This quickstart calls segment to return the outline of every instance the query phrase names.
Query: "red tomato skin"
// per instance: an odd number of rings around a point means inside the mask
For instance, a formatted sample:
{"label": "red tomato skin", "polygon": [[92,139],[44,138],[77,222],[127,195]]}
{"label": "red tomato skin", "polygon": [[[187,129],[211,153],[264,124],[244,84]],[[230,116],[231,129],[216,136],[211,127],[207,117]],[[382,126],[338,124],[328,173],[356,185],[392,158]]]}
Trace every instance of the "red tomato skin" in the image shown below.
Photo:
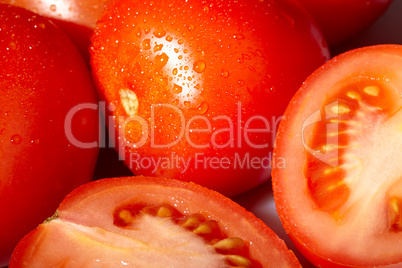
{"label": "red tomato skin", "polygon": [[[139,60],[140,56],[147,56],[145,52],[134,59],[124,59],[129,55],[134,54],[136,47],[140,49],[147,27],[153,31],[162,25],[166,35],[154,41],[164,41],[167,36],[175,37],[173,43],[181,39],[184,46],[189,45],[195,50],[188,66],[191,70],[196,59],[203,59],[207,67],[195,80],[204,85],[202,93],[187,97],[183,94],[177,107],[181,109],[187,122],[197,115],[196,109],[205,101],[209,104],[207,111],[203,114],[210,122],[214,122],[214,116],[226,116],[234,122],[233,128],[244,130],[244,122],[252,117],[257,115],[273,121],[279,120],[290,98],[308,75],[329,58],[329,51],[321,34],[303,8],[296,1],[275,1],[270,5],[266,2],[241,1],[232,5],[225,1],[179,1],[154,3],[155,7],[151,6],[142,1],[116,1],[99,20],[98,26],[92,39],[91,62],[99,89],[99,96],[118,107],[111,114],[115,116],[127,116],[119,99],[117,90],[130,85],[139,98],[140,105],[138,115],[147,120],[150,116],[150,106],[159,103],[173,104],[178,97],[171,90],[174,86],[172,81],[165,87],[158,85],[157,79],[150,74],[155,72],[146,60]],[[195,159],[196,152],[206,157],[222,159],[227,157],[233,162],[236,155],[243,159],[247,154],[260,159],[269,155],[273,147],[272,134],[258,136],[252,141],[257,144],[268,144],[269,148],[257,149],[247,145],[244,137],[237,139],[232,147],[218,148],[211,145],[204,149],[195,148],[183,139],[177,145],[164,149],[151,148],[150,141],[140,148],[133,149],[122,143],[119,149],[120,155],[136,175],[160,176],[185,180],[191,179],[195,182],[230,196],[246,191],[269,179],[270,168],[232,168],[211,168],[207,162],[207,168],[196,166]],[[172,153],[190,160],[190,167],[183,172],[183,168],[161,169],[152,164],[145,168],[130,162],[130,156],[137,153],[141,159],[152,158],[169,158]],[[169,129],[167,116],[161,116],[163,123],[160,127],[161,134],[155,133],[155,141],[169,143],[166,137],[173,137],[177,135],[177,130]],[[113,32],[114,26],[120,23],[137,26],[143,30],[141,37],[133,38],[135,29],[126,28],[122,31]],[[129,10],[141,14],[148,12],[147,18],[130,21],[126,13]],[[178,78],[167,67],[158,71],[169,80]],[[199,144],[206,144],[211,141],[212,133],[200,134]],[[113,50],[110,40],[117,41],[113,46],[134,42],[134,46]],[[237,103],[241,103],[242,127],[238,121]],[[173,61],[179,55],[162,49]],[[177,8],[194,11],[182,13],[179,17]],[[192,102],[192,111],[185,106],[187,101]],[[141,73],[134,70],[133,65],[141,69]],[[117,127],[116,136],[122,138]],[[271,130],[277,125],[270,124]],[[243,146],[236,146],[240,141]],[[223,126],[216,126],[217,130]],[[134,32],[128,37],[130,31]],[[128,52],[117,53],[124,50]],[[191,25],[185,23],[191,21]]]}
{"label": "red tomato skin", "polygon": [[325,1],[315,0],[298,0],[308,11],[316,21],[318,25],[321,29],[330,47],[335,47],[345,42],[373,24],[387,9],[393,0],[356,0],[352,1],[344,0],[329,0]]}
{"label": "red tomato skin", "polygon": [[[292,129],[292,125],[295,124],[296,118],[300,108],[305,104],[305,99],[309,94],[309,85],[314,83],[318,79],[325,73],[342,64],[342,62],[361,54],[380,53],[402,56],[402,46],[398,45],[387,44],[383,45],[377,45],[358,48],[338,55],[323,65],[310,75],[293,97],[284,114],[284,120],[282,120],[278,129],[278,134],[275,143],[274,154],[273,158],[283,157],[285,153],[285,148],[290,138],[296,136],[297,130]],[[288,191],[285,187],[286,176],[282,168],[274,168],[272,171],[272,186],[276,208],[283,227],[298,251],[316,267],[335,268],[359,268],[368,267],[367,265],[351,264],[346,264],[339,261],[335,261],[329,257],[311,248],[311,245],[305,242],[310,235],[299,229],[297,221],[292,216],[292,210],[297,210],[297,207],[291,206],[286,193]],[[396,268],[401,267],[401,263],[391,263],[381,265],[377,264],[372,267]],[[290,156],[295,158],[298,156]],[[320,102],[326,98],[323,98]]]}
{"label": "red tomato skin", "polygon": [[[52,214],[65,195],[78,186],[92,179],[98,152],[97,147],[85,149],[75,146],[69,130],[76,140],[85,143],[97,141],[98,133],[98,117],[96,109],[83,109],[75,113],[69,113],[73,116],[70,121],[67,114],[78,105],[97,105],[97,97],[86,64],[75,47],[64,33],[47,19],[21,8],[0,4],[0,53],[3,64],[0,73],[1,106],[0,111],[0,201],[0,266],[6,265],[14,247],[23,236]],[[71,126],[64,126],[71,122]]]}
{"label": "red tomato skin", "polygon": [[0,0],[0,3],[8,4],[21,7],[27,9],[50,19],[67,34],[74,43],[79,49],[85,59],[89,62],[89,53],[90,37],[92,34],[97,20],[103,11],[106,4],[107,0],[87,0],[83,1],[77,0],[60,0],[62,1],[54,0],[47,1],[35,0]]}
{"label": "red tomato skin", "polygon": [[[138,196],[150,194],[154,196],[154,200],[171,200],[164,203],[171,205],[178,196],[181,201],[175,206],[179,211],[183,208],[188,214],[199,212],[212,219],[218,220],[222,227],[231,236],[237,235],[246,241],[251,241],[249,250],[251,258],[258,261],[264,267],[302,267],[293,252],[288,249],[284,242],[264,223],[253,214],[230,199],[214,191],[196,184],[171,179],[152,177],[134,176],[136,177],[126,177],[110,178],[93,181],[79,187],[66,196],[57,211],[57,217],[62,220],[66,220],[80,224],[85,224],[86,220],[81,218],[82,222],[75,214],[80,210],[81,214],[85,208],[79,205],[87,198],[94,196],[110,199],[111,203],[115,202],[114,198],[120,194],[109,194],[119,187],[125,191],[131,187],[133,194],[125,199],[133,198],[141,202]],[[28,234],[21,240],[15,249],[10,264],[10,268],[24,267],[24,261],[28,262],[31,257],[33,245],[37,246],[37,240],[46,228],[46,222]],[[277,259],[273,260],[266,257],[268,251],[274,247],[279,253],[274,254]],[[89,225],[97,225],[92,218]],[[124,199],[117,197],[118,202]],[[152,191],[150,188],[158,189]]]}

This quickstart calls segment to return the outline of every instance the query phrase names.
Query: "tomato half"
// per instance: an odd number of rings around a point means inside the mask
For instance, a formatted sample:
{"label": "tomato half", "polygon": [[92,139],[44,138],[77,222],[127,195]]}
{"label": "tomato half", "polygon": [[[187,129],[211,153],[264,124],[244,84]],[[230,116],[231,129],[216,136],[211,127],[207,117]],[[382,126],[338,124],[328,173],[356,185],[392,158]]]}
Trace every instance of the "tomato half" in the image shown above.
{"label": "tomato half", "polygon": [[329,58],[328,50],[319,31],[301,6],[295,1],[199,1],[140,1],[120,0],[110,4],[98,22],[92,42],[91,61],[101,97],[107,101],[111,129],[115,128],[121,157],[135,174],[166,177],[193,181],[230,196],[247,190],[267,180],[270,175],[271,152],[278,122],[290,98],[308,75]]}
{"label": "tomato half", "polygon": [[402,46],[394,45],[380,45],[353,50],[334,58],[310,76],[292,100],[280,125],[274,152],[274,159],[281,158],[286,164],[273,170],[273,189],[278,212],[285,229],[298,247],[314,264],[323,267],[378,267],[384,265],[402,265],[402,113],[402,68]]}
{"label": "tomato half", "polygon": [[0,4],[0,56],[2,63],[0,70],[0,219],[0,266],[6,265],[14,247],[23,236],[52,214],[64,197],[76,187],[92,179],[98,151],[96,144],[89,147],[85,146],[97,141],[98,133],[98,117],[96,93],[87,66],[76,48],[62,31],[44,17],[21,8]]}
{"label": "tomato half", "polygon": [[387,9],[393,0],[324,0],[298,0],[309,12],[313,17],[322,31],[327,41],[331,47],[337,46],[360,33],[362,31],[372,25]]}
{"label": "tomato half", "polygon": [[293,253],[289,251],[282,240],[260,220],[233,201],[212,190],[191,183],[159,178],[131,177],[121,177],[113,179],[104,179],[95,181],[78,188],[66,197],[53,217],[26,236],[18,245],[14,251],[10,267],[64,267],[73,265],[75,267],[122,267],[126,266],[139,267],[260,267],[301,267]]}
{"label": "tomato half", "polygon": [[39,0],[0,0],[0,3],[3,3],[22,7],[49,18],[58,26],[63,29],[66,33],[77,46],[85,59],[89,61],[89,54],[90,36],[92,35],[96,22],[103,11],[106,4],[107,0],[45,0],[47,1]]}

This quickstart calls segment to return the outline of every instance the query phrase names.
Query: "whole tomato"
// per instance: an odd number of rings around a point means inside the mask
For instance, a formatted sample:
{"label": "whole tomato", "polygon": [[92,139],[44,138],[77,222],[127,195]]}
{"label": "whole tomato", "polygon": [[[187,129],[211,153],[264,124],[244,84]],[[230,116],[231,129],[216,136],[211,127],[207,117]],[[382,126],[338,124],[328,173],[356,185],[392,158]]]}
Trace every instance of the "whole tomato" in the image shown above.
{"label": "whole tomato", "polygon": [[0,56],[2,63],[0,70],[0,232],[0,266],[6,265],[14,247],[23,236],[52,214],[66,194],[81,184],[91,180],[97,157],[98,118],[97,113],[97,97],[86,65],[79,52],[64,33],[52,23],[39,15],[21,8],[0,4]]}
{"label": "whole tomato", "polygon": [[41,15],[50,18],[58,26],[63,29],[80,50],[85,59],[89,60],[89,52],[88,50],[90,42],[90,38],[98,18],[103,11],[108,0],[49,0],[45,1],[39,0],[0,0],[0,2],[25,8]]}
{"label": "whole tomato", "polygon": [[135,174],[166,177],[193,181],[228,195],[234,195],[247,190],[267,180],[270,175],[271,161],[270,156],[276,133],[276,127],[291,97],[309,74],[329,58],[328,49],[320,32],[302,7],[296,1],[193,1],[145,1],[121,0],[110,4],[98,22],[92,41],[91,54],[91,64],[99,89],[100,96],[108,102],[108,122],[111,129],[115,128],[116,145],[121,157]]}

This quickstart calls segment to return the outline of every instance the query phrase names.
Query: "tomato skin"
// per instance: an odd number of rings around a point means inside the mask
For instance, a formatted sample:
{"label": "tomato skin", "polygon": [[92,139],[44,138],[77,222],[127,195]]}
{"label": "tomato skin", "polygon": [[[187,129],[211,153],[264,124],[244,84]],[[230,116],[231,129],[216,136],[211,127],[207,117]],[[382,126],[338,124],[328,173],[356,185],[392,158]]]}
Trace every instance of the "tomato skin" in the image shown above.
{"label": "tomato skin", "polygon": [[65,32],[79,49],[85,59],[89,62],[89,53],[90,37],[92,34],[97,20],[103,11],[107,1],[105,0],[87,0],[83,1],[77,0],[64,0],[60,1],[54,0],[49,1],[33,0],[0,0],[0,3],[8,4],[21,7],[27,9],[50,19]]}
{"label": "tomato skin", "polygon": [[[91,62],[101,98],[114,105],[110,114],[115,117],[116,136],[120,143],[119,154],[136,175],[159,176],[193,181],[230,196],[246,191],[268,179],[270,174],[269,159],[265,159],[265,166],[252,167],[249,160],[243,167],[233,167],[237,157],[241,162],[248,156],[257,160],[267,158],[272,150],[276,126],[291,96],[309,74],[329,58],[329,53],[321,34],[300,5],[293,1],[277,1],[273,3],[253,1],[241,1],[234,3],[227,1],[175,1],[168,2],[118,1],[108,7],[105,14],[100,18],[92,40]],[[154,122],[156,127],[131,126],[123,127],[117,118],[129,119],[127,110],[122,103],[121,90],[125,93],[135,94],[139,104],[136,116],[144,119],[142,123],[150,125]],[[264,118],[268,123],[269,133],[244,133],[247,129],[246,123],[256,116]],[[172,159],[169,167],[158,166],[150,160]],[[188,167],[176,166],[174,157],[183,157]],[[137,143],[142,137],[146,141],[134,149],[124,142]],[[262,121],[254,122],[255,129],[262,129]],[[166,145],[163,149],[153,145],[152,141],[157,145]],[[144,160],[151,159],[146,163],[139,163]],[[208,161],[218,161],[215,165]],[[152,106],[156,112],[152,115]],[[256,148],[261,145],[265,148]]]}
{"label": "tomato skin", "polygon": [[[202,213],[206,218],[218,220],[221,227],[230,236],[235,236],[251,242],[249,249],[251,258],[258,261],[264,267],[301,267],[293,253],[289,251],[282,240],[260,220],[233,201],[218,193],[195,184],[170,179],[151,177],[123,177],[99,180],[88,183],[76,189],[66,197],[57,210],[57,219],[63,221],[69,221],[75,224],[86,226],[91,226],[112,230],[108,225],[109,216],[107,215],[122,203],[132,200],[136,202],[155,202],[156,205],[161,203],[171,205],[184,214]],[[45,246],[40,236],[46,231],[47,223],[44,223],[21,240],[15,250],[9,267],[22,267],[24,262],[31,263],[38,261],[35,257],[38,249]],[[95,215],[85,218],[81,214],[93,210],[92,206],[100,208]],[[64,248],[68,253],[68,245],[58,245]],[[85,254],[77,257],[76,261],[85,257]],[[105,200],[108,205],[103,206]],[[104,256],[110,256],[105,252]],[[39,260],[45,263],[47,260]],[[85,202],[92,199],[90,203]],[[119,262],[126,260],[115,260]]]}
{"label": "tomato skin", "polygon": [[325,1],[315,0],[298,0],[308,11],[316,21],[318,25],[321,29],[330,47],[335,47],[353,37],[374,23],[387,9],[393,0],[369,0],[371,1],[361,0],[350,1],[344,0],[329,0]]}
{"label": "tomato skin", "polygon": [[[303,143],[305,133],[304,124],[311,125],[311,116],[318,112],[322,112],[328,107],[324,105],[331,94],[336,94],[336,91],[342,92],[343,88],[350,89],[352,93],[365,78],[371,81],[385,81],[382,88],[390,89],[394,95],[384,95],[383,99],[378,100],[378,106],[382,104],[387,108],[395,106],[400,108],[401,101],[400,78],[401,74],[398,68],[402,54],[402,45],[378,45],[351,50],[334,58],[315,71],[305,82],[293,98],[286,111],[278,130],[278,134],[274,150],[274,158],[287,158],[287,168],[274,168],[272,172],[273,190],[277,210],[284,228],[291,239],[300,252],[316,266],[321,267],[401,267],[402,256],[400,252],[388,253],[389,248],[399,248],[393,238],[377,238],[392,232],[383,230],[367,238],[365,232],[374,231],[363,225],[361,221],[353,223],[360,226],[359,230],[364,230],[362,236],[365,244],[380,243],[389,247],[383,252],[363,252],[358,256],[348,256],[347,251],[358,246],[353,244],[349,237],[336,237],[347,223],[343,224],[344,218],[337,215],[337,211],[329,217],[322,217],[320,222],[313,214],[325,214],[314,201],[307,180],[307,171],[317,169],[315,165],[304,166],[307,145]],[[317,237],[327,237],[331,235],[331,241],[345,241],[337,251],[331,251],[324,247]],[[381,212],[375,211],[371,213],[378,218],[386,217],[383,208]],[[385,154],[375,156],[379,163],[384,164]],[[361,208],[357,205],[349,210],[355,213]],[[370,225],[381,224],[381,219],[376,222],[370,221]],[[332,225],[332,220],[342,222],[338,225]],[[377,258],[378,254],[383,254],[384,258]],[[375,123],[368,119],[367,125]],[[306,226],[306,222],[310,222],[311,228]],[[397,116],[398,108],[392,114]],[[365,132],[374,132],[374,129],[369,129]],[[374,171],[381,173],[381,169]],[[395,238],[399,234],[395,231]],[[397,160],[399,155],[394,155]],[[352,83],[348,88],[348,82]],[[392,139],[391,134],[388,139]],[[359,144],[363,148],[365,145]],[[368,240],[372,238],[373,242]],[[354,81],[357,86],[353,85]]]}
{"label": "tomato skin", "polygon": [[72,118],[68,121],[68,113],[78,105],[97,105],[97,97],[86,65],[76,48],[62,31],[45,18],[21,8],[0,4],[0,53],[3,63],[0,73],[0,89],[1,93],[0,106],[0,201],[0,266],[6,265],[14,247],[25,234],[52,214],[65,195],[78,186],[92,179],[98,152],[97,148],[82,149],[72,144],[70,134],[79,141],[86,143],[97,141],[98,133],[97,109],[84,109],[71,114]]}

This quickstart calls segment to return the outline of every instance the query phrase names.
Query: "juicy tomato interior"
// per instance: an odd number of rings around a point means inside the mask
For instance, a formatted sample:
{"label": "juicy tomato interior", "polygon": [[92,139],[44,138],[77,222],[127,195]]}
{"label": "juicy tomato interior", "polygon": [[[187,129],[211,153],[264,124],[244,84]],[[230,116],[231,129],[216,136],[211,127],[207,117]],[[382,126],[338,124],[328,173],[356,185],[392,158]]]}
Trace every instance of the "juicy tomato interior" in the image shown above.
{"label": "juicy tomato interior", "polygon": [[229,199],[208,189],[191,184],[158,178],[133,177],[129,178],[105,179],[93,182],[77,189],[65,199],[54,216],[24,238],[19,244],[14,252],[10,267],[17,267],[25,262],[30,267],[56,267],[63,266],[94,267],[100,265],[111,267],[121,266],[152,267],[301,267],[294,255],[276,235],[254,216]]}
{"label": "juicy tomato interior", "polygon": [[400,88],[402,81],[402,73],[399,69],[402,47],[386,45],[363,48],[337,57],[312,75],[296,95],[286,111],[284,120],[279,129],[275,155],[287,160],[287,167],[281,170],[276,168],[273,173],[273,187],[279,213],[285,227],[302,252],[306,254],[314,264],[328,267],[389,265],[402,262],[402,252],[400,245],[402,238],[402,138],[402,92]]}

